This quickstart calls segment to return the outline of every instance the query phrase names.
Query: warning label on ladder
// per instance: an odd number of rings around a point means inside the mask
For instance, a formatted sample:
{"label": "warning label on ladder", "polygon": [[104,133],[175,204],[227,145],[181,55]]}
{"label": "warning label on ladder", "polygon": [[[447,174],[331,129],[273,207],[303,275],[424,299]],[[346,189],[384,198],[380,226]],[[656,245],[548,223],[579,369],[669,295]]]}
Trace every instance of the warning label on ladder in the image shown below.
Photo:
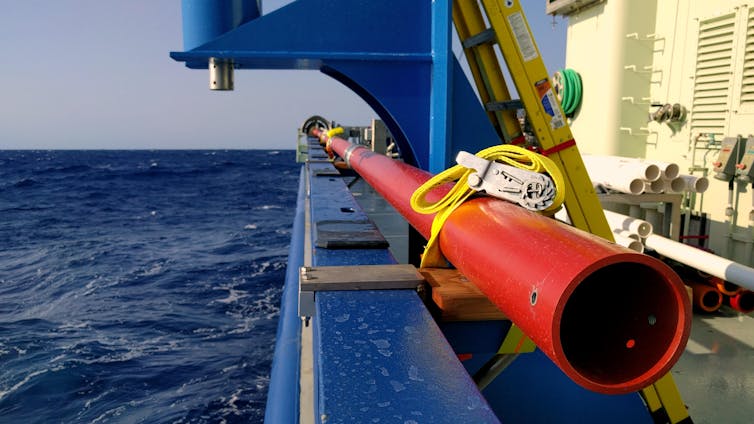
{"label": "warning label on ladder", "polygon": [[534,83],[542,105],[546,114],[550,115],[552,118],[550,122],[551,129],[557,129],[563,127],[565,123],[556,98],[550,85],[549,80],[544,79]]}
{"label": "warning label on ladder", "polygon": [[537,58],[538,54],[533,40],[529,31],[524,17],[519,11],[510,15],[508,18],[509,23],[523,59],[526,62]]}

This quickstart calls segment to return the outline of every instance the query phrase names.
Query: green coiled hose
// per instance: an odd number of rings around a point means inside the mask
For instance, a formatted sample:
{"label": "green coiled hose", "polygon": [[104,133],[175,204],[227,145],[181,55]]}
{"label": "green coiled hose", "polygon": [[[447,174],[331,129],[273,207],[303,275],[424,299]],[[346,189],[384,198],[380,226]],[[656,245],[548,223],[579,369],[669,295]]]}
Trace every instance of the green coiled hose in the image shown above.
{"label": "green coiled hose", "polygon": [[582,101],[582,83],[580,75],[572,69],[562,69],[553,75],[553,82],[556,94],[561,105],[562,110],[568,117],[572,117]]}

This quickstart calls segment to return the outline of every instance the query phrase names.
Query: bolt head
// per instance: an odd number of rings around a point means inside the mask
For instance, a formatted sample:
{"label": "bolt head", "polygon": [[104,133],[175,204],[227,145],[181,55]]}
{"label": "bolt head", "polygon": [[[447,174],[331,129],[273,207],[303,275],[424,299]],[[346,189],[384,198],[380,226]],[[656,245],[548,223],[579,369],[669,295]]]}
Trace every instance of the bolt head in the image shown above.
{"label": "bolt head", "polygon": [[468,184],[473,187],[477,187],[477,186],[481,185],[482,180],[481,179],[477,174],[471,174],[468,178]]}

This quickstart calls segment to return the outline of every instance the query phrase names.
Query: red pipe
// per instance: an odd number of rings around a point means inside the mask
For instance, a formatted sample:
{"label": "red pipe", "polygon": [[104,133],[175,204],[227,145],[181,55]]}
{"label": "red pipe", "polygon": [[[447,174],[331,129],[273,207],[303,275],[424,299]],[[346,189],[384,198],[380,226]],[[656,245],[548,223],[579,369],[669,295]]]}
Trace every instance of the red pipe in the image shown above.
{"label": "red pipe", "polygon": [[[440,248],[447,259],[478,287],[515,323],[575,382],[593,391],[616,394],[633,392],[649,385],[667,373],[680,356],[689,336],[691,315],[688,297],[679,277],[667,266],[651,257],[628,250],[587,233],[503,201],[487,197],[480,197],[464,203],[449,217],[439,235]],[[428,238],[433,216],[414,213],[409,202],[411,195],[431,174],[333,136],[328,142],[331,148],[404,216],[419,232]],[[435,190],[438,197],[448,190],[446,185]],[[319,131],[315,135],[325,139],[325,134]]]}
{"label": "red pipe", "polygon": [[718,310],[722,306],[723,300],[723,296],[721,292],[714,287],[704,283],[688,279],[684,279],[684,283],[692,289],[693,293],[693,306],[699,310],[710,313]]}
{"label": "red pipe", "polygon": [[728,303],[730,307],[738,311],[746,314],[754,312],[754,291],[743,290],[732,296],[728,297]]}
{"label": "red pipe", "polygon": [[711,276],[707,276],[705,280],[708,285],[714,287],[724,295],[729,296],[734,296],[744,290],[737,285],[733,283],[729,282],[718,277]]}

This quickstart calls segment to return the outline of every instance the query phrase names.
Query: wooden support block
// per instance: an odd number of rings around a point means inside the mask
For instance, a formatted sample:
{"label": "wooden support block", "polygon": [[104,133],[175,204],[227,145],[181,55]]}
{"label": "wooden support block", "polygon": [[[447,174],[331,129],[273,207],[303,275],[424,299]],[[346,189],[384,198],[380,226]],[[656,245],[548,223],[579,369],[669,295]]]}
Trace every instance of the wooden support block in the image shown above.
{"label": "wooden support block", "polygon": [[415,289],[425,281],[413,265],[371,265],[302,267],[300,271],[300,291],[324,291],[347,290]]}
{"label": "wooden support block", "polygon": [[441,312],[441,320],[446,321],[471,321],[494,320],[503,320],[507,319],[501,311],[472,283],[465,278],[458,270],[442,268],[424,268],[419,270],[431,287],[431,298]]}
{"label": "wooden support block", "polygon": [[693,290],[690,286],[686,285],[684,285],[685,289],[686,289],[689,300],[693,306]]}

